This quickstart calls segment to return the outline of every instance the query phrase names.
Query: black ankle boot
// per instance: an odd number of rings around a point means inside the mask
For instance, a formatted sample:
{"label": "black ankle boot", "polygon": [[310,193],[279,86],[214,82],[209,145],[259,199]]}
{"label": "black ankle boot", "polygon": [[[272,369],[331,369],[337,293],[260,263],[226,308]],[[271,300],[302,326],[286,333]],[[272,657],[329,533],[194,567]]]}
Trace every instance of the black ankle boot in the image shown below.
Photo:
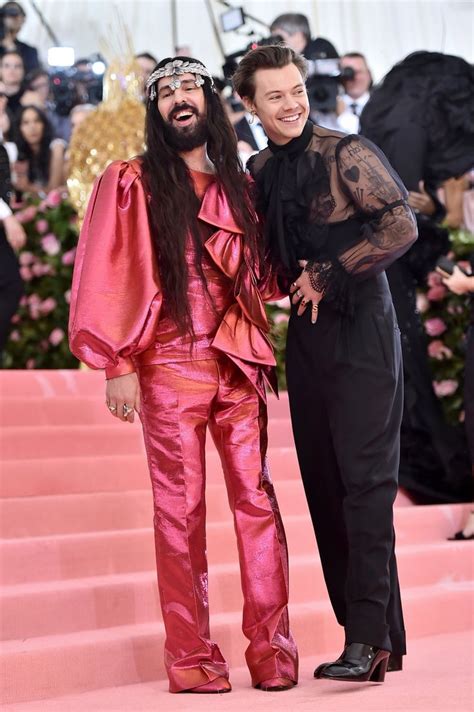
{"label": "black ankle boot", "polygon": [[[403,668],[403,656],[390,653],[386,672],[401,671]],[[317,667],[314,671],[314,677],[318,679],[321,678],[321,674],[325,667],[333,663],[328,662],[324,662]],[[343,651],[339,659],[343,657],[344,653]]]}
{"label": "black ankle boot", "polygon": [[339,659],[332,663],[327,664],[316,669],[315,676],[324,679],[343,681],[363,682],[368,681],[383,683],[390,653],[377,647],[358,643],[352,643],[347,646]]}

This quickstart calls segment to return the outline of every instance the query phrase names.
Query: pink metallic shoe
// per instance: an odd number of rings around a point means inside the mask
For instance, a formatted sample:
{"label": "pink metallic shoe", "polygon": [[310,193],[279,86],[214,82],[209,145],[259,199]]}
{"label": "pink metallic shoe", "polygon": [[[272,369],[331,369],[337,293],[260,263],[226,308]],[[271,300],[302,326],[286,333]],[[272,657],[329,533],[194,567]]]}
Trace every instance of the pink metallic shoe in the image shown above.
{"label": "pink metallic shoe", "polygon": [[283,677],[277,677],[265,680],[255,686],[256,688],[261,690],[270,692],[283,691],[291,689],[297,684],[290,679]]}
{"label": "pink metallic shoe", "polygon": [[226,678],[222,677],[218,677],[213,680],[198,686],[182,691],[185,693],[208,694],[221,694],[230,692],[232,689],[230,682]]}

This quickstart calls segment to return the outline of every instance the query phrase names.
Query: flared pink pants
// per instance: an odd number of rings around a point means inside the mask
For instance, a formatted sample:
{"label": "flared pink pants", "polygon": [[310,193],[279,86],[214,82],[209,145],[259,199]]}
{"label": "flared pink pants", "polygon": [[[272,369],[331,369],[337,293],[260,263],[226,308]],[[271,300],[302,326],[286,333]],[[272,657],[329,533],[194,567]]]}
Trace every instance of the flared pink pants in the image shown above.
{"label": "flared pink pants", "polygon": [[205,440],[208,426],[221,459],[237,537],[244,602],[243,617],[243,632],[250,642],[245,653],[253,685],[273,677],[286,677],[296,682],[298,662],[296,647],[289,629],[288,612],[288,566],[286,540],[273,488],[265,462],[267,439],[266,407],[248,379],[226,356],[210,359],[139,367],[142,404],[141,416],[153,490],[156,556],[161,607],[166,632],[165,661],[171,692],[177,692],[201,685],[220,676],[228,678],[228,666],[216,643],[210,639],[205,519]]}

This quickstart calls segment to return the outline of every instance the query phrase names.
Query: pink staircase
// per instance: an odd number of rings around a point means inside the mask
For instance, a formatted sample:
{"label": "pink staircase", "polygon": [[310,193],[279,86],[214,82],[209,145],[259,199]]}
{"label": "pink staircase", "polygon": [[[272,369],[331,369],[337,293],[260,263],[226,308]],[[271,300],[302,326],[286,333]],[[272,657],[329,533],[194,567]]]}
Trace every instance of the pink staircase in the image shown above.
{"label": "pink staircase", "polygon": [[[102,374],[78,371],[0,372],[1,474],[0,485],[1,577],[1,701],[7,703],[55,698],[59,696],[164,679],[162,647],[164,634],[159,609],[154,567],[151,496],[139,425],[126,425],[113,420],[105,407]],[[413,507],[401,498],[396,513],[398,556],[407,627],[411,640],[472,629],[473,550],[470,544],[445,541],[461,525],[466,506]],[[290,551],[291,583],[291,622],[301,656],[312,656],[315,661],[340,648],[343,639],[328,602],[294,454],[286,396],[279,401],[270,398],[270,465],[286,527]],[[210,442],[208,448],[208,539],[212,632],[233,668],[243,667],[246,643],[240,631],[242,603],[235,542],[217,455]]]}

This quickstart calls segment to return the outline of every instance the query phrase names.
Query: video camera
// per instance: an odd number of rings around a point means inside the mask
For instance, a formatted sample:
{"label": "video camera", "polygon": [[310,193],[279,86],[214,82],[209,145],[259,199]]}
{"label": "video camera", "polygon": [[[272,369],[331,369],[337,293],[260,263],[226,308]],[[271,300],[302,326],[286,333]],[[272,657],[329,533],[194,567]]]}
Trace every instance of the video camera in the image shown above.
{"label": "video camera", "polygon": [[91,71],[82,71],[75,68],[68,68],[64,69],[57,69],[51,76],[51,81],[56,113],[62,116],[67,116],[75,105],[87,103],[96,104],[101,103],[103,90],[102,83],[102,76],[97,75]]}
{"label": "video camera", "polygon": [[[317,111],[325,114],[336,111],[336,102],[339,91],[339,85],[354,77],[354,72],[352,68],[341,68],[338,59],[332,59],[320,58],[316,56],[307,59],[308,63],[308,76],[306,83],[311,111]],[[283,38],[279,35],[271,35],[267,37],[252,41],[243,49],[225,56],[225,61],[222,67],[225,79],[229,82],[238,65],[238,60],[250,50],[260,46],[283,43]],[[220,19],[222,31],[227,32],[236,30],[242,27],[245,23],[247,15],[242,8],[230,7],[227,11],[221,14]],[[235,110],[239,110],[242,108],[240,104]],[[229,4],[221,0],[227,6]]]}

